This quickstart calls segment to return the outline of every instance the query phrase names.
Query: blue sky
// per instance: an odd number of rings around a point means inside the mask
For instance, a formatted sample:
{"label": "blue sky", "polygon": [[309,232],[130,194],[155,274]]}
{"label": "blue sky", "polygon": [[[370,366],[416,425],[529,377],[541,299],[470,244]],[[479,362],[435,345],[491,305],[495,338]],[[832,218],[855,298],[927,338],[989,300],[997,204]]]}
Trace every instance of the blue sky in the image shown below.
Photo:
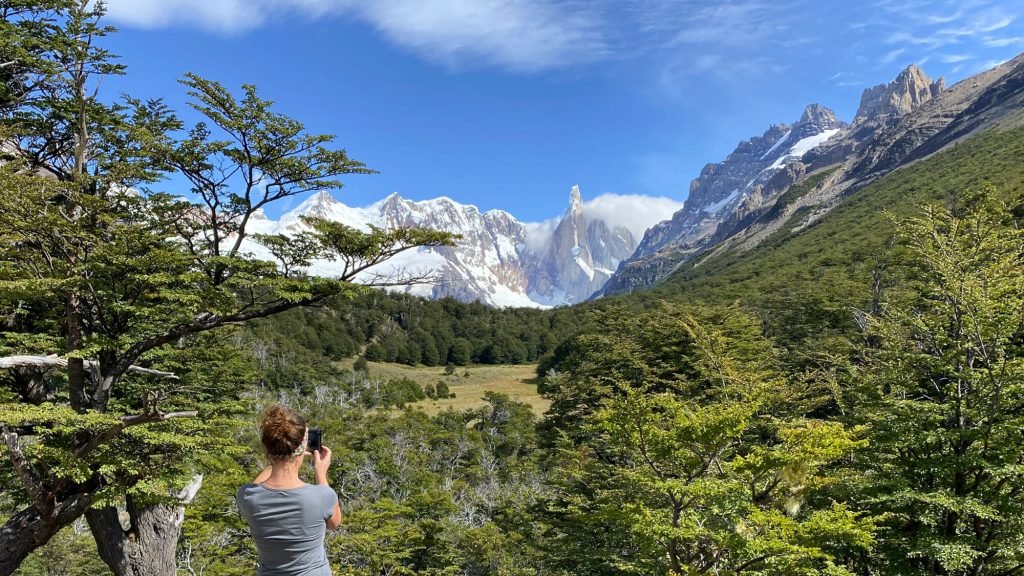
{"label": "blue sky", "polygon": [[[184,91],[175,80],[193,71],[234,88],[252,82],[284,112],[302,120],[311,131],[334,133],[351,154],[382,174],[351,177],[336,197],[350,205],[366,205],[394,191],[414,200],[445,196],[486,209],[503,208],[522,220],[537,221],[558,215],[565,209],[571,184],[580,184],[585,200],[602,195],[640,195],[670,198],[659,205],[663,211],[686,199],[689,182],[705,163],[722,160],[739,141],[762,133],[770,124],[796,121],[806,103],[820,102],[850,121],[863,88],[890,80],[909,63],[919,63],[932,78],[943,74],[951,83],[1024,52],[1024,20],[1019,16],[1020,0],[720,0],[107,0],[110,21],[122,29],[107,44],[128,66],[128,76],[106,81],[103,90],[164,99],[184,111]],[[605,204],[621,210],[622,201]]]}

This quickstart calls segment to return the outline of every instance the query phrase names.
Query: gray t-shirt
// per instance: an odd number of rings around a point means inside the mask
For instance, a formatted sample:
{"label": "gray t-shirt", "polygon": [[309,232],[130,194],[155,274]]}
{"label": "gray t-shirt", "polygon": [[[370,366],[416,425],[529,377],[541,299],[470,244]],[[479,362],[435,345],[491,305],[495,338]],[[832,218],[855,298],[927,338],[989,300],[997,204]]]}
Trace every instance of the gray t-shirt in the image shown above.
{"label": "gray t-shirt", "polygon": [[331,576],[324,543],[326,520],[331,517],[338,499],[336,493],[328,486],[306,484],[293,489],[272,489],[259,484],[248,484],[241,487],[236,495],[236,502],[241,515],[246,521],[255,542],[259,558],[258,576]]}

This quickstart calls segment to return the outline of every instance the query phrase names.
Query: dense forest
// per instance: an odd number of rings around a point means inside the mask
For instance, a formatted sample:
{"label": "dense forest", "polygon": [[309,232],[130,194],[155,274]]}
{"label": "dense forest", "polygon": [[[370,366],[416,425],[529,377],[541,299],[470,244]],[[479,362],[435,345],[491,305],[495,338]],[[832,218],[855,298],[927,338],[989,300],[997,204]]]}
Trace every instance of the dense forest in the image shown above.
{"label": "dense forest", "polygon": [[[341,224],[311,219],[312,234],[257,238],[278,261],[262,262],[240,248],[248,217],[267,203],[341,184],[342,177],[372,172],[325,137],[280,114],[249,85],[237,91],[191,74],[181,81],[203,121],[188,126],[160,101],[106,100],[97,86],[104,75],[126,73],[100,46],[112,30],[102,24],[102,7],[71,0],[2,2],[0,112],[5,142],[0,184],[0,419],[5,455],[0,470],[0,575],[252,575],[256,551],[232,496],[263,467],[255,424],[259,411],[275,402],[292,406],[322,428],[335,456],[330,481],[340,496],[343,519],[325,542],[335,575],[519,575],[1011,575],[1024,573],[1024,239],[1024,130],[991,131],[871,183],[806,229],[785,228],[752,251],[709,253],[650,291],[551,310],[499,310],[447,300],[433,302],[355,284],[356,274],[334,279],[307,277],[301,269],[312,257],[345,260],[355,271],[414,247],[451,244],[453,237],[428,230],[356,231]],[[366,374],[366,361],[437,366],[536,362],[539,388],[552,405],[545,415],[499,394],[488,394],[481,407],[430,415],[407,404],[448,391]],[[190,200],[163,189],[172,173],[191,183]]]}
{"label": "dense forest", "polygon": [[479,303],[465,303],[449,298],[433,301],[397,293],[376,292],[343,299],[334,299],[315,309],[294,310],[254,323],[251,331],[262,341],[270,343],[279,351],[294,347],[317,352],[336,361],[361,355],[369,361],[431,366],[481,364],[513,364],[532,363],[551,351],[558,342],[578,331],[580,319],[576,313],[567,309],[548,311],[524,308],[495,309]]}

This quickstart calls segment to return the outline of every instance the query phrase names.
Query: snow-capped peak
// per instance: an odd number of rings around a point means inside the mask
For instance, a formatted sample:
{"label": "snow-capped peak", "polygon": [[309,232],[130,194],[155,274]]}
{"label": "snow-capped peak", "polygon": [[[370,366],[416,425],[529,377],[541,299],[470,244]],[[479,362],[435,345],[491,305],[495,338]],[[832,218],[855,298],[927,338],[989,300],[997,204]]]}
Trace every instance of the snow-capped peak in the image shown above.
{"label": "snow-capped peak", "polygon": [[[276,221],[261,220],[259,230],[272,233],[293,234],[309,229],[300,216],[314,215],[367,231],[371,225],[379,228],[420,227],[456,233],[462,237],[454,247],[424,248],[407,251],[367,272],[387,274],[402,270],[429,271],[441,280],[437,285],[419,285],[407,288],[409,292],[424,296],[438,297],[451,296],[468,301],[479,300],[490,305],[541,307],[583,301],[599,288],[618,264],[635,249],[635,240],[616,223],[597,220],[589,222],[584,218],[582,197],[578,185],[570,191],[570,207],[561,221],[568,233],[564,247],[550,239],[530,242],[527,235],[536,226],[528,226],[504,211],[492,210],[482,213],[476,206],[463,204],[445,196],[416,202],[394,193],[366,207],[349,207],[324,191],[314,194]],[[328,261],[317,261],[309,268],[311,273],[327,277],[340,275],[339,264]],[[253,242],[248,249],[269,259],[269,253]],[[538,245],[544,246],[540,251],[529,249]]]}
{"label": "snow-capped peak", "polygon": [[308,198],[293,211],[299,214],[311,216],[327,217],[334,206],[341,204],[328,191],[319,191]]}

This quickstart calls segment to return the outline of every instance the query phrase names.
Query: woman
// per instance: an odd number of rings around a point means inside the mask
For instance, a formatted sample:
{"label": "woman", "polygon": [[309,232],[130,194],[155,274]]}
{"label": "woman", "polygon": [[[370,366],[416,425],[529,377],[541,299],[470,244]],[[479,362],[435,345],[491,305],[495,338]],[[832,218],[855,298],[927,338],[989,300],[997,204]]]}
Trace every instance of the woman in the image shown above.
{"label": "woman", "polygon": [[273,406],[265,412],[261,425],[261,439],[271,464],[249,484],[241,487],[236,495],[236,502],[241,515],[246,520],[256,544],[259,560],[257,576],[331,576],[324,543],[326,528],[334,529],[340,524],[341,516],[337,495],[328,485],[327,472],[331,462],[331,450],[325,446],[313,453],[316,485],[305,484],[299,477],[299,470],[306,456],[311,453],[307,451],[308,431],[304,419],[295,411],[279,406]]}

